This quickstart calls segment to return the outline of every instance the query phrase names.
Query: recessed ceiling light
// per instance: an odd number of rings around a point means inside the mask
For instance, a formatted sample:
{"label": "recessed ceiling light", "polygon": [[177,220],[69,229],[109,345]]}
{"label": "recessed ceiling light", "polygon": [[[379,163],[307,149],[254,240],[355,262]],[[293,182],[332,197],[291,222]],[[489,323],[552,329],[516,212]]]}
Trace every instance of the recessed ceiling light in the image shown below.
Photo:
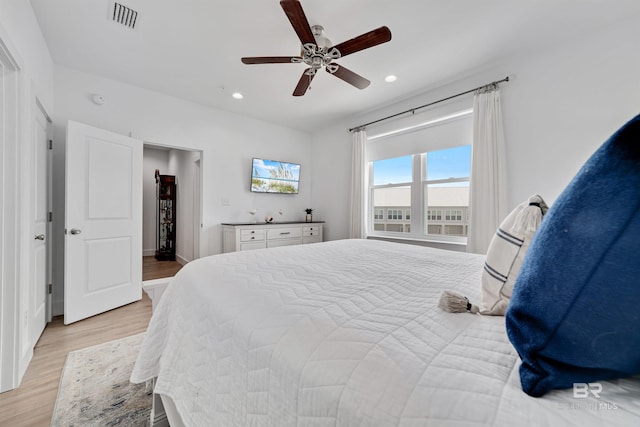
{"label": "recessed ceiling light", "polygon": [[385,77],[385,81],[390,83],[393,82],[397,80],[397,77],[394,75],[389,75]]}
{"label": "recessed ceiling light", "polygon": [[243,99],[243,95],[240,93],[238,92],[236,92],[232,94],[232,97],[236,99]]}

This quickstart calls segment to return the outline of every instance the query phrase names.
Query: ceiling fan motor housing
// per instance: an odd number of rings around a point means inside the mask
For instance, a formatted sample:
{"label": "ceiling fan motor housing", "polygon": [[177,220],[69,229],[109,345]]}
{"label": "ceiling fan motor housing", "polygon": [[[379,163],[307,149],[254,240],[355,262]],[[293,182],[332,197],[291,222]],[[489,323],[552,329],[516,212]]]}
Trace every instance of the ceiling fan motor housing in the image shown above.
{"label": "ceiling fan motor housing", "polygon": [[324,34],[324,28],[319,25],[313,25],[311,29],[315,38],[316,44],[310,43],[306,43],[302,45],[301,54],[303,62],[311,67],[308,74],[314,74],[319,68],[326,67],[330,73],[335,72],[336,67],[327,67],[332,61],[341,57],[340,53],[336,48],[332,48],[332,43]]}
{"label": "ceiling fan motor housing", "polygon": [[332,42],[324,35],[324,28],[320,25],[312,25],[311,29],[315,39],[317,48],[323,52],[327,52],[330,47],[332,46]]}

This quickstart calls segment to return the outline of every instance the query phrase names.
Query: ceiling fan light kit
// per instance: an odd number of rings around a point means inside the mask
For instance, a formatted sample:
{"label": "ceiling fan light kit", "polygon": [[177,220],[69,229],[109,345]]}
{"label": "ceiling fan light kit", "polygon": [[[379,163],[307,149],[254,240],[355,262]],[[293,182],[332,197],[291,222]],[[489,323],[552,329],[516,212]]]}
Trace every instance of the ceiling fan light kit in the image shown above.
{"label": "ceiling fan light kit", "polygon": [[324,68],[326,72],[333,75],[359,89],[363,89],[370,85],[370,81],[333,61],[353,53],[387,42],[391,39],[391,33],[388,27],[384,26],[334,46],[324,34],[324,28],[319,25],[310,26],[299,0],[281,0],[280,4],[288,18],[301,43],[301,51],[300,56],[252,57],[244,57],[240,60],[245,64],[303,63],[309,67],[303,73],[293,93],[294,96],[303,96],[309,88],[312,80],[319,69]]}

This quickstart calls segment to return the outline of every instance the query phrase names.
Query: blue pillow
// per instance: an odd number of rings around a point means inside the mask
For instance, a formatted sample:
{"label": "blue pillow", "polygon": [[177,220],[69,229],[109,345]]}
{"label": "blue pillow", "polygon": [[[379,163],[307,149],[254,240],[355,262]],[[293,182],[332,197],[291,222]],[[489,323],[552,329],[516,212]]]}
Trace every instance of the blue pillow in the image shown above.
{"label": "blue pillow", "polygon": [[520,377],[523,390],[531,396],[541,396],[552,389],[569,388],[576,384],[640,374],[640,114],[622,127],[592,155],[549,210],[532,241],[516,281],[506,317],[507,334],[521,357]]}

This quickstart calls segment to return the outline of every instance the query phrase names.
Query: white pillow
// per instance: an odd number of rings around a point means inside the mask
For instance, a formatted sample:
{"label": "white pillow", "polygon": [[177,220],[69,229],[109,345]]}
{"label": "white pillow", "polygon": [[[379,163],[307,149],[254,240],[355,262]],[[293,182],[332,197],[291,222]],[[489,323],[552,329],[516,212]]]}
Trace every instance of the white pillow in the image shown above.
{"label": "white pillow", "polygon": [[514,283],[516,279],[532,238],[539,226],[543,216],[549,208],[539,195],[533,195],[526,201],[517,206],[502,222],[491,241],[487,252],[482,277],[480,314],[489,315],[504,315],[506,311],[513,289]]}

